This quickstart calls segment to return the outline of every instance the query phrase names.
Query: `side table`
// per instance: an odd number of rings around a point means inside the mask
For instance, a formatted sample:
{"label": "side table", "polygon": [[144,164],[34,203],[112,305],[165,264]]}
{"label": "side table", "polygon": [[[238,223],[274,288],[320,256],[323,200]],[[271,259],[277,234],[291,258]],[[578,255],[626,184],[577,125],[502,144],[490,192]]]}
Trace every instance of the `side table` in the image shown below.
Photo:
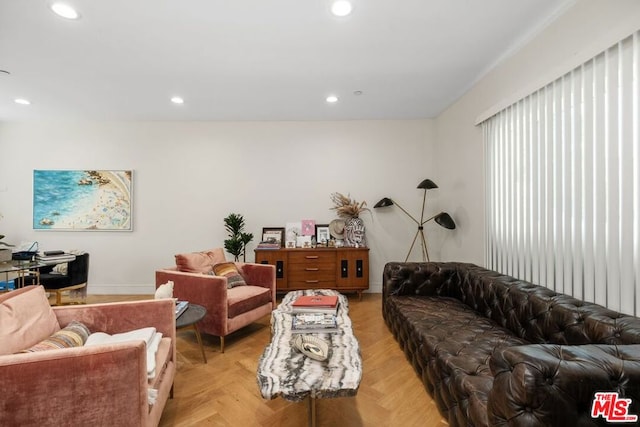
{"label": "side table", "polygon": [[207,363],[207,359],[205,353],[200,333],[196,324],[205,317],[207,311],[205,307],[195,304],[189,303],[188,307],[180,316],[176,318],[176,329],[178,330],[191,327],[194,331],[202,353],[204,363]]}

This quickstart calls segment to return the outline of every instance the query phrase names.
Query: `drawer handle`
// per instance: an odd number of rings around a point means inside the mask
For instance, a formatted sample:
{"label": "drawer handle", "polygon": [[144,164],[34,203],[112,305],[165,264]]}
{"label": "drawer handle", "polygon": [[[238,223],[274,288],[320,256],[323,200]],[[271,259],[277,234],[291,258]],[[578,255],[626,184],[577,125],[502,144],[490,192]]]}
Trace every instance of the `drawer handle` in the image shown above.
{"label": "drawer handle", "polygon": [[317,271],[320,269],[318,268],[305,268],[305,271]]}
{"label": "drawer handle", "polygon": [[304,282],[309,283],[319,283],[319,280],[307,280]]}
{"label": "drawer handle", "polygon": [[320,258],[316,255],[312,256],[313,255],[309,255],[304,257],[307,259],[317,259]]}

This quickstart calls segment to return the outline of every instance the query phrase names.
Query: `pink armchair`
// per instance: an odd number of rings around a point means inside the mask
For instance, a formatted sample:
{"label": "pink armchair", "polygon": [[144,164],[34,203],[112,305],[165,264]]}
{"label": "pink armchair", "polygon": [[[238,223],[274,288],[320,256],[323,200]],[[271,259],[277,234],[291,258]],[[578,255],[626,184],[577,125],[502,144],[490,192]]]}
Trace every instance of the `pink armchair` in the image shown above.
{"label": "pink armchair", "polygon": [[[169,281],[174,282],[173,296],[181,300],[185,300],[205,307],[208,313],[198,325],[199,331],[212,335],[220,337],[221,352],[224,352],[224,338],[233,332],[271,313],[276,304],[276,286],[275,267],[270,265],[249,263],[236,263],[239,272],[247,284],[246,286],[238,286],[228,289],[226,277],[217,276],[203,272],[191,272],[179,271],[177,266],[156,271],[156,287]],[[224,262],[224,256],[221,248],[217,250],[193,254],[197,255],[208,254],[212,256],[211,263]],[[177,264],[181,264],[177,254]]]}
{"label": "pink armchair", "polygon": [[[0,353],[0,376],[4,398],[0,404],[0,426],[50,425],[69,425],[158,426],[167,398],[172,394],[176,365],[174,304],[172,300],[148,300],[143,301],[55,307],[53,320],[63,328],[73,320],[84,323],[92,333],[98,331],[114,334],[146,327],[155,327],[163,336],[156,358],[156,376],[148,380],[146,347],[144,341],[133,341],[120,343],[47,350],[28,353],[15,353],[15,347]],[[31,334],[35,323],[52,314],[41,286],[30,286],[0,296],[0,305],[4,305],[5,319],[11,315],[10,311],[21,310],[20,318],[30,315],[24,330]],[[0,329],[0,342],[7,344],[9,336],[21,334],[14,325],[1,324]],[[155,403],[149,404],[149,389],[155,390]],[[18,299],[28,302],[27,306],[16,306]],[[32,304],[39,298],[44,301],[43,305]]]}

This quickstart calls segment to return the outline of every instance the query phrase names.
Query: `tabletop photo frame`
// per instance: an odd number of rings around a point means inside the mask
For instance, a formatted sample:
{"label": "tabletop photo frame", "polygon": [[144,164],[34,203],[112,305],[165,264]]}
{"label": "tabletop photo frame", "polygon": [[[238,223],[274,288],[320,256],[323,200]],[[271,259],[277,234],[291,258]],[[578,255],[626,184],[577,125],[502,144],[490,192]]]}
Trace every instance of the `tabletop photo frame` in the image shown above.
{"label": "tabletop photo frame", "polygon": [[285,227],[263,227],[262,232],[262,242],[270,242],[273,240],[280,244],[281,247],[284,247],[285,237]]}
{"label": "tabletop photo frame", "polygon": [[315,233],[317,246],[318,245],[326,246],[330,240],[331,236],[330,235],[329,224],[315,224]]}

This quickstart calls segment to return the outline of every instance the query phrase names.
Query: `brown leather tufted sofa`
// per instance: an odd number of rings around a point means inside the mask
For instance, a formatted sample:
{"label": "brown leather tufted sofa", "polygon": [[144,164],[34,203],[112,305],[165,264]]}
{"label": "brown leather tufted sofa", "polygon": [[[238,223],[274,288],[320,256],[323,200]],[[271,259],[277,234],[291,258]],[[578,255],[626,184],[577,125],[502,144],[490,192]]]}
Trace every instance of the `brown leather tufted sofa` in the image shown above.
{"label": "brown leather tufted sofa", "polygon": [[640,415],[640,319],[617,312],[471,264],[457,263],[393,263],[386,264],[383,275],[383,314],[385,321],[451,426],[571,426],[608,425],[603,417],[592,419],[591,408],[595,392],[612,391],[632,401],[628,409],[630,414]]}

